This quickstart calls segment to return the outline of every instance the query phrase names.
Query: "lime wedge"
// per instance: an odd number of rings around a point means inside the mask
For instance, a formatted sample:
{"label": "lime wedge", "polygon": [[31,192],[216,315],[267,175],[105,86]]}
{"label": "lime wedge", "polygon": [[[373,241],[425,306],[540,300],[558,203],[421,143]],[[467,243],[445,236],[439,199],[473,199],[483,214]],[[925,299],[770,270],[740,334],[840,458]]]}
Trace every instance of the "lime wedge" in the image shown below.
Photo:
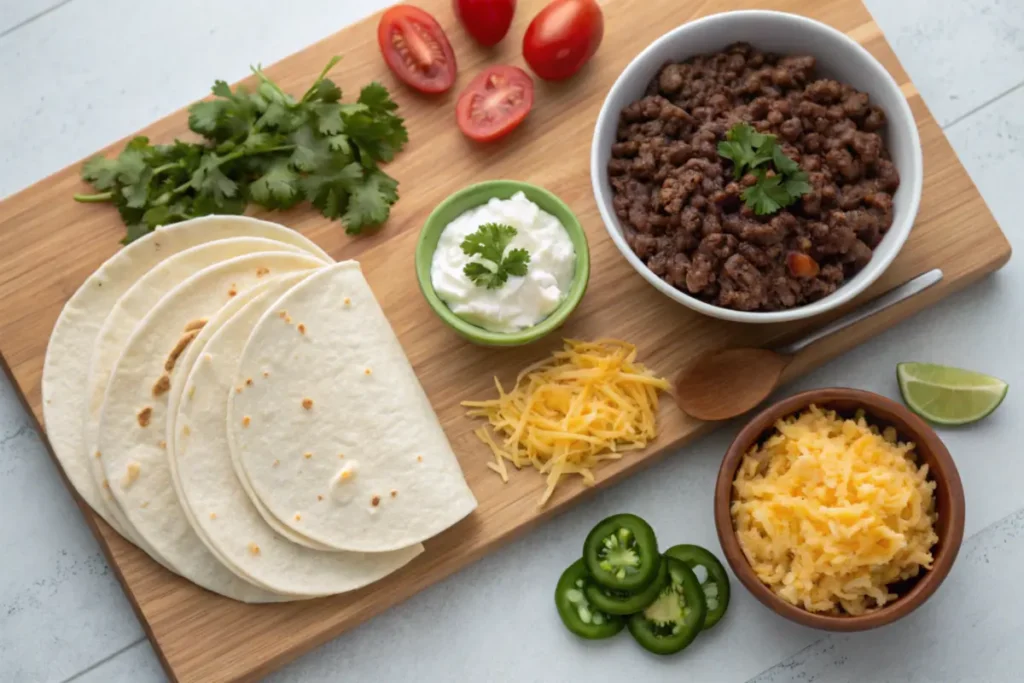
{"label": "lime wedge", "polygon": [[994,377],[963,369],[933,364],[908,362],[897,364],[897,376],[902,396],[908,407],[923,418],[935,423],[947,425],[961,425],[975,422],[989,415],[1001,404],[1008,390],[1008,384]]}

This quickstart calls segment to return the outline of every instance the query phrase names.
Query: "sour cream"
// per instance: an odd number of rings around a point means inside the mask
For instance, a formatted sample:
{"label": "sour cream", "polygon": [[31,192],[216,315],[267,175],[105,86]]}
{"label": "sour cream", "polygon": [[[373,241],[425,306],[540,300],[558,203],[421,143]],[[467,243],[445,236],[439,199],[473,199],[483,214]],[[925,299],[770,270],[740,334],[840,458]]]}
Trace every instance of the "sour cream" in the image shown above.
{"label": "sour cream", "polygon": [[[432,259],[431,280],[435,291],[454,313],[466,321],[490,331],[508,333],[526,329],[542,321],[556,309],[568,293],[575,271],[575,250],[567,231],[557,218],[546,212],[520,192],[506,200],[494,198],[485,204],[466,211],[446,226],[441,235]],[[476,285],[462,272],[468,262],[481,261],[478,255],[466,256],[460,247],[465,238],[487,222],[511,225],[518,232],[507,249],[524,248],[531,254],[526,276],[510,276],[504,285],[494,290]]]}

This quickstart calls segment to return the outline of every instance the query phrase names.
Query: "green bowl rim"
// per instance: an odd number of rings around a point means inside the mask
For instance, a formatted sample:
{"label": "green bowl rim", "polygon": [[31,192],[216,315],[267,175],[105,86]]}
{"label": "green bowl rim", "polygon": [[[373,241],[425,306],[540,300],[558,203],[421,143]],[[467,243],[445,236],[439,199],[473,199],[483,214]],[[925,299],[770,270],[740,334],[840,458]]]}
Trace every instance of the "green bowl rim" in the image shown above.
{"label": "green bowl rim", "polygon": [[[556,195],[543,187],[517,180],[489,180],[467,186],[453,193],[434,208],[421,228],[414,255],[417,278],[420,289],[432,309],[448,326],[471,341],[494,346],[513,346],[526,344],[540,339],[559,327],[575,309],[582,299],[588,285],[590,270],[589,246],[585,231],[572,209]],[[423,259],[427,267],[421,266],[421,256],[427,248],[428,237],[434,230],[434,226],[448,210],[450,206],[469,194],[480,194],[486,197],[481,204],[495,197],[508,198],[519,191],[541,195],[571,220],[567,222],[560,216],[556,216],[569,234],[575,249],[575,270],[572,282],[564,299],[549,316],[536,325],[513,333],[493,332],[469,323],[455,314],[435,292],[430,277],[430,268],[436,243],[430,249],[429,260]],[[445,225],[437,228],[438,239]]]}

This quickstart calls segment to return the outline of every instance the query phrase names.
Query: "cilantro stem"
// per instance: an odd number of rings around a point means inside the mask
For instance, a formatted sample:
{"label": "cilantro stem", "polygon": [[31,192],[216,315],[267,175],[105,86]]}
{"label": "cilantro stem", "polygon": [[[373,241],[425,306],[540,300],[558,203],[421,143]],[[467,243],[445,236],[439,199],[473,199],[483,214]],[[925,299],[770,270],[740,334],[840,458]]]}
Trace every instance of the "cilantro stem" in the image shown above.
{"label": "cilantro stem", "polygon": [[[242,148],[238,148],[233,152],[217,159],[215,168],[219,168],[224,163],[238,159],[242,157],[275,152],[295,150],[296,145],[281,145],[274,147],[261,149],[249,150]],[[176,187],[170,192],[170,196],[176,196],[188,190],[192,185],[192,179]],[[169,196],[165,194],[161,198],[165,197],[169,200]]]}
{"label": "cilantro stem", "polygon": [[304,103],[315,93],[317,85],[324,79],[327,74],[342,58],[340,55],[334,55],[323,69],[317,78],[301,98],[300,103]]}
{"label": "cilantro stem", "polygon": [[112,191],[107,191],[107,192],[92,194],[74,194],[73,199],[78,202],[85,203],[100,203],[112,201],[114,196]]}
{"label": "cilantro stem", "polygon": [[264,74],[261,63],[254,67],[250,66],[251,71],[260,79],[262,83],[266,84],[282,96],[283,101],[288,102],[290,101],[291,106],[294,106],[294,102],[289,95],[280,88],[277,84]]}
{"label": "cilantro stem", "polygon": [[169,170],[179,167],[181,165],[177,162],[171,162],[154,168],[152,172],[154,176]]}

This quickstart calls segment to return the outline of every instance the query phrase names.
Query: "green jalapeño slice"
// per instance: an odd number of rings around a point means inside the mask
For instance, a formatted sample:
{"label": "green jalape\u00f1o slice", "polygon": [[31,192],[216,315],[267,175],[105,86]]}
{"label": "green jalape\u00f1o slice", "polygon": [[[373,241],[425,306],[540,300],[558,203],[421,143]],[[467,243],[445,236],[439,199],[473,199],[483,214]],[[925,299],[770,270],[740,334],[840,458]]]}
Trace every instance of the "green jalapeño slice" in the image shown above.
{"label": "green jalape\u00f1o slice", "polygon": [[724,615],[728,607],[730,595],[730,585],[728,575],[720,561],[709,551],[700,546],[684,544],[674,546],[665,551],[665,555],[683,561],[694,573],[700,584],[705,597],[707,612],[703,627],[706,631],[718,623]]}
{"label": "green jalape\u00f1o slice", "polygon": [[644,589],[638,593],[630,593],[603,588],[589,581],[586,587],[586,594],[589,601],[596,607],[606,613],[616,615],[631,615],[644,609],[658,597],[668,581],[668,573],[667,564],[663,560],[659,565],[659,569],[654,580]]}
{"label": "green jalape\u00f1o slice", "polygon": [[576,561],[565,570],[558,581],[555,593],[555,602],[558,613],[568,630],[584,639],[601,639],[610,637],[620,632],[626,624],[622,617],[601,612],[589,602],[586,596],[586,588],[589,582],[588,572],[582,559]]}
{"label": "green jalape\u00f1o slice", "polygon": [[628,625],[629,631],[640,645],[652,653],[663,655],[673,654],[686,648],[701,631],[705,620],[706,609],[702,587],[691,569],[682,561],[667,555],[663,560],[668,566],[669,582],[655,601],[642,611],[629,618]]}
{"label": "green jalape\u00f1o slice", "polygon": [[641,593],[656,577],[661,562],[654,531],[643,519],[631,514],[620,514],[609,517],[597,524],[587,537],[584,545],[583,558],[594,582],[603,588],[630,593]]}

